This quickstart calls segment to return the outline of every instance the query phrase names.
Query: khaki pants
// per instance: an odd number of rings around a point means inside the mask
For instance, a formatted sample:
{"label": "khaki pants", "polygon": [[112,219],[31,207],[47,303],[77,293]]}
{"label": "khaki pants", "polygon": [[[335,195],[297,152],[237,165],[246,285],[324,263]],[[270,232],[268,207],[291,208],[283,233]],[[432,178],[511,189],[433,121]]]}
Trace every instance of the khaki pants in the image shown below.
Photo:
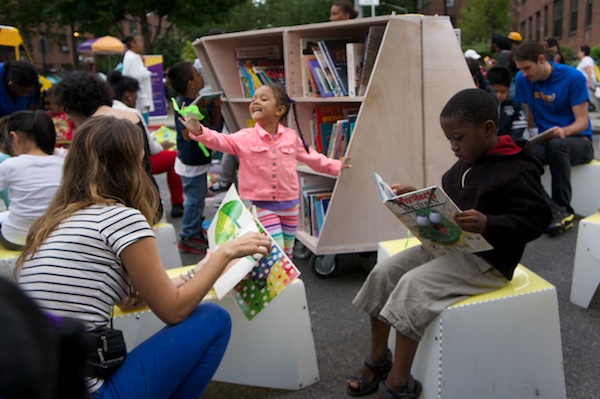
{"label": "khaki pants", "polygon": [[469,296],[488,292],[504,287],[508,281],[503,275],[485,260],[474,254],[462,252],[435,258],[422,246],[417,246],[405,250],[383,261],[376,264],[353,301],[354,305],[362,309],[370,315],[387,323],[404,335],[413,340],[420,341],[428,324],[432,322],[445,308]]}

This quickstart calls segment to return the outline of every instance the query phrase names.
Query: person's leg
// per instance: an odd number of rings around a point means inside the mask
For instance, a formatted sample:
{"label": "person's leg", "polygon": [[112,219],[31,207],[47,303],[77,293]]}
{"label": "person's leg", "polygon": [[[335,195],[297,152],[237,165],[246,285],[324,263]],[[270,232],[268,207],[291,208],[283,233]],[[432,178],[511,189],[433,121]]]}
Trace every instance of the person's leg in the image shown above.
{"label": "person's leg", "polygon": [[167,326],[145,341],[129,353],[120,367],[103,385],[94,399],[126,398],[130,399],[199,398],[212,378],[223,356],[229,340],[231,328],[230,315],[216,304],[206,303],[198,306],[186,320],[174,326]]}
{"label": "person's leg", "polygon": [[183,203],[183,190],[181,177],[175,172],[174,168],[175,160],[177,156],[177,151],[165,150],[155,155],[150,155],[150,159],[153,175],[167,172],[167,182],[170,193],[171,204],[174,205]]}
{"label": "person's leg", "polygon": [[282,229],[282,225],[280,217],[275,212],[265,209],[256,207],[256,210],[258,219],[279,247],[283,250],[284,248],[283,234]]}
{"label": "person's leg", "polygon": [[298,224],[298,217],[299,207],[297,204],[295,207],[285,210],[277,212],[280,217],[283,237],[283,249],[287,256],[292,260],[293,254],[293,250]]}
{"label": "person's leg", "polygon": [[406,273],[399,281],[379,315],[397,331],[396,351],[392,368],[385,382],[385,387],[394,392],[402,392],[407,386],[411,378],[410,370],[418,344],[425,332],[426,327],[447,307],[469,296],[484,293],[501,288],[507,284],[508,280],[487,262],[475,254],[460,252],[434,259]]}
{"label": "person's leg", "polygon": [[600,103],[598,99],[595,95],[595,88],[589,88],[588,86],[588,93],[589,99],[591,103],[594,107],[596,112],[600,112]]}
{"label": "person's leg", "polygon": [[566,208],[569,213],[574,213],[570,203],[572,195],[570,173],[572,165],[584,164],[593,159],[593,145],[588,139],[580,137],[565,137],[567,138],[550,140],[546,143],[546,152],[551,173],[552,183],[552,199],[560,206]]}
{"label": "person's leg", "polygon": [[180,250],[200,254],[206,251],[207,246],[206,239],[202,233],[202,227],[203,215],[207,186],[206,173],[193,177],[182,177],[183,187],[185,198],[185,203],[182,221],[181,241],[177,244]]}

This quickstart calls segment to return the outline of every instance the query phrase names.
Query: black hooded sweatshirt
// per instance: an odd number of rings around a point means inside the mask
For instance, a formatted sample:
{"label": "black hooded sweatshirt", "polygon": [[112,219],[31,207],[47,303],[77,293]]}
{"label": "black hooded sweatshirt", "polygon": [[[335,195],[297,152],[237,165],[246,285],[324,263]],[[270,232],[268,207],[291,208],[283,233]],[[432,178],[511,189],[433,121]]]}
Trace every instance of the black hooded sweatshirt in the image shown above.
{"label": "black hooded sweatshirt", "polygon": [[532,153],[530,145],[525,141],[514,142],[509,136],[499,136],[497,145],[489,152],[470,165],[458,160],[442,177],[443,188],[461,210],[475,209],[487,216],[488,220],[487,230],[483,235],[495,249],[477,253],[510,280],[522,256],[526,243],[539,237],[551,221],[551,211],[543,197],[540,176],[543,172],[543,166]]}

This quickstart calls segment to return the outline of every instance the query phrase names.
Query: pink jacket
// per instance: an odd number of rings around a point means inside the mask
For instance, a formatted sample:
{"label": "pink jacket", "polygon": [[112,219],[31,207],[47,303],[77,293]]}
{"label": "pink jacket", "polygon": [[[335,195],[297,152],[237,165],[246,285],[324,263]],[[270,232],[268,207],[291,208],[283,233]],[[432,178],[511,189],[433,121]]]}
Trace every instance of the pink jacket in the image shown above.
{"label": "pink jacket", "polygon": [[340,160],[328,158],[312,149],[307,154],[300,139],[295,131],[280,124],[276,134],[272,135],[266,131],[257,123],[253,128],[244,129],[228,135],[217,132],[203,126],[202,134],[197,136],[190,134],[190,138],[200,142],[212,149],[237,155],[239,159],[238,184],[240,197],[247,200],[268,201],[286,201],[299,199],[299,183],[296,169],[297,161],[303,162],[315,171],[335,176],[339,174],[342,168],[342,164]]}

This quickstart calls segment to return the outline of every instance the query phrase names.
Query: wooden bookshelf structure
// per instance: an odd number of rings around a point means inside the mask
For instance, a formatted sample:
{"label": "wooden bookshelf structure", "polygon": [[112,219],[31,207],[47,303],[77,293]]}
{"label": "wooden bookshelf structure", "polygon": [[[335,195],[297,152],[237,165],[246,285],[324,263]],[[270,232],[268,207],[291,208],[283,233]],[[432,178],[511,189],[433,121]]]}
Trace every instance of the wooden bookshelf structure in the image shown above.
{"label": "wooden bookshelf structure", "polygon": [[[288,95],[296,102],[301,130],[308,140],[313,112],[317,106],[339,104],[360,108],[347,153],[351,158],[352,168],[343,170],[339,177],[321,176],[302,164],[298,168],[301,182],[319,179],[331,187],[333,192],[318,238],[304,231],[298,231],[297,239],[322,261],[328,255],[376,251],[379,242],[407,236],[407,231],[382,203],[373,174],[377,171],[388,183],[401,182],[419,187],[440,184],[442,174],[456,161],[439,124],[439,114],[450,97],[462,89],[475,87],[448,17],[406,15],[402,16],[387,16],[278,28],[202,37],[192,44],[203,65],[211,86],[226,93],[222,99],[224,118],[231,131],[248,126],[250,99],[243,97],[236,67],[234,52],[237,47],[265,44],[282,45]],[[363,42],[371,26],[386,26],[385,33],[364,96],[319,98],[303,96],[303,69],[301,41],[306,38],[349,38],[356,42]],[[326,265],[323,275],[335,269],[335,257],[332,264]],[[287,124],[296,129],[292,115]]]}

